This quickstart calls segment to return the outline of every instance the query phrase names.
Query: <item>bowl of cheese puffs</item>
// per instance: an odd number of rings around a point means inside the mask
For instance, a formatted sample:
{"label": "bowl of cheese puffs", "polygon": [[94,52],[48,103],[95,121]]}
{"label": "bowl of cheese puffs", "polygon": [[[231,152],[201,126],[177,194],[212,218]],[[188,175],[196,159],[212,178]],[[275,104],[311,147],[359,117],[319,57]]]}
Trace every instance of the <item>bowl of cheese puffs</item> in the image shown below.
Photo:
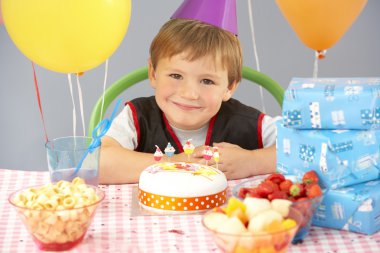
{"label": "bowl of cheese puffs", "polygon": [[9,202],[16,210],[18,215],[40,250],[53,251],[62,251],[71,249],[80,243],[83,239],[94,217],[96,210],[100,203],[104,200],[105,196],[104,192],[94,186],[88,185],[80,178],[75,178],[72,182],[64,181],[63,180],[53,184],[42,185],[24,188],[13,192],[9,197]]}

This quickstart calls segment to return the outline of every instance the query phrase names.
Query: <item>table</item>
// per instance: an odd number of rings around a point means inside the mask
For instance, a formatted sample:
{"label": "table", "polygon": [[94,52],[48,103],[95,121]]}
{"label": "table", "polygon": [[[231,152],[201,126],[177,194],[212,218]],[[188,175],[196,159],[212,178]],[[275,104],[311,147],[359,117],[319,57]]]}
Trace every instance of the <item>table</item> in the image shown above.
{"label": "table", "polygon": [[[97,211],[95,218],[82,243],[69,252],[166,252],[220,252],[214,243],[211,237],[201,224],[202,215],[142,216],[131,217],[132,189],[137,185],[133,184],[98,186],[106,192],[106,198]],[[36,172],[0,169],[0,252],[40,252],[37,248],[21,222],[12,206],[8,202],[8,197],[11,192],[23,187],[49,183],[49,177],[48,172]],[[313,252],[324,253],[362,253],[380,252],[380,233],[369,236],[342,231],[316,227],[312,227],[310,234],[302,244],[292,245],[289,250],[290,253],[309,253]],[[240,180],[229,181],[230,188],[237,184]]]}

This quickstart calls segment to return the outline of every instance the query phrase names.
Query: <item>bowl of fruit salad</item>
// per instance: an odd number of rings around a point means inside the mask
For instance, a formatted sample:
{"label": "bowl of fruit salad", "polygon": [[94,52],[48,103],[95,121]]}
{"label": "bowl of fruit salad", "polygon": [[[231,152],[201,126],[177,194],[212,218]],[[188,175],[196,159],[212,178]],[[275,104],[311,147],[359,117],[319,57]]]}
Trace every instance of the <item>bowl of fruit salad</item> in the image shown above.
{"label": "bowl of fruit salad", "polygon": [[312,219],[312,217],[320,204],[322,200],[324,190],[320,188],[318,177],[315,171],[312,170],[307,172],[300,178],[290,175],[285,176],[279,173],[275,173],[267,175],[261,175],[245,181],[235,186],[232,191],[232,195],[242,200],[247,197],[262,198],[272,201],[275,199],[285,199],[292,202],[292,206],[301,212],[304,218],[293,240],[293,243],[299,243],[306,237],[310,230]]}
{"label": "bowl of fruit salad", "polygon": [[202,224],[211,234],[217,246],[224,252],[232,253],[245,252],[262,252],[283,253],[287,251],[296,232],[303,219],[303,216],[300,211],[293,207],[291,201],[280,199],[272,201],[265,199],[247,197],[242,201],[234,197],[230,198],[226,207],[215,208],[205,214],[202,219]]}

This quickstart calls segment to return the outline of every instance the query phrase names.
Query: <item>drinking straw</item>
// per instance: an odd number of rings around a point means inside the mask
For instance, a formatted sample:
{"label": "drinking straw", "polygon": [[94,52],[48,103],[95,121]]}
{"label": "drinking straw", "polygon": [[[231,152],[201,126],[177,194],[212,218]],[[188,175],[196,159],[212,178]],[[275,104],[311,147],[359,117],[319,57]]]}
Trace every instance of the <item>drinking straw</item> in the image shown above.
{"label": "drinking straw", "polygon": [[[93,153],[97,147],[101,146],[101,139],[106,133],[109,129],[116,115],[117,110],[121,102],[121,99],[118,99],[116,103],[110,118],[108,119],[104,119],[100,122],[98,124],[94,129],[92,133],[92,141],[88,147],[81,160],[78,164],[72,176],[75,176],[79,171],[81,167],[84,160],[88,154],[89,153]],[[99,134],[98,132],[99,129]]]}

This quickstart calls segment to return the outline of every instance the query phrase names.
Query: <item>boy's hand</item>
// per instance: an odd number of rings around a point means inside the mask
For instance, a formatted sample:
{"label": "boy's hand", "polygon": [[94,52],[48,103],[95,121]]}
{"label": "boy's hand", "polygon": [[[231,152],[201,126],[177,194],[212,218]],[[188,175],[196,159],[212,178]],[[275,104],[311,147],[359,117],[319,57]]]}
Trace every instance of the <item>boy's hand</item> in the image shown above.
{"label": "boy's hand", "polygon": [[[237,145],[224,142],[220,143],[214,143],[214,147],[218,147],[218,150],[220,155],[220,159],[218,165],[218,169],[225,173],[227,179],[234,179],[243,178],[251,176],[251,172],[247,167],[252,155],[252,151],[246,150],[242,148]],[[206,146],[199,146],[193,154],[194,157],[200,159],[198,163],[206,164],[206,159],[203,158],[203,151]],[[207,163],[210,166],[216,164],[212,157]]]}
{"label": "boy's hand", "polygon": [[244,149],[237,145],[224,142],[220,143],[214,143],[214,147],[218,147],[220,155],[220,160],[218,165],[219,169],[225,173],[227,179],[237,179],[249,177],[253,175],[251,166],[252,168],[253,151],[248,150]]}
{"label": "boy's hand", "polygon": [[[275,172],[276,168],[276,154],[275,145],[267,148],[252,150],[246,150],[237,145],[225,142],[220,143],[213,143],[213,146],[218,148],[220,156],[218,165],[218,169],[225,173],[227,179],[236,179],[245,178],[256,175],[271,173]],[[193,158],[198,159],[197,163],[206,164],[206,162],[203,158],[204,145],[196,148],[193,154]],[[209,165],[215,165],[215,162],[212,157],[207,163]]]}

